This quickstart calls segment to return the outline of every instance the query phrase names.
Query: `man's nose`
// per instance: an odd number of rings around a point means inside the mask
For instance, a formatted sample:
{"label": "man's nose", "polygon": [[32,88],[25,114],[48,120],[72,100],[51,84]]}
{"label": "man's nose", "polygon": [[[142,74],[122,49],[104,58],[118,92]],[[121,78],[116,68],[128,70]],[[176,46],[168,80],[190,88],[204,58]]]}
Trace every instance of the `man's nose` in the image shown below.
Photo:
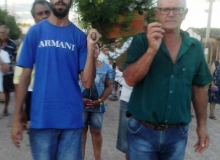
{"label": "man's nose", "polygon": [[173,10],[169,10],[171,11],[167,14],[170,16],[174,16],[174,11]]}

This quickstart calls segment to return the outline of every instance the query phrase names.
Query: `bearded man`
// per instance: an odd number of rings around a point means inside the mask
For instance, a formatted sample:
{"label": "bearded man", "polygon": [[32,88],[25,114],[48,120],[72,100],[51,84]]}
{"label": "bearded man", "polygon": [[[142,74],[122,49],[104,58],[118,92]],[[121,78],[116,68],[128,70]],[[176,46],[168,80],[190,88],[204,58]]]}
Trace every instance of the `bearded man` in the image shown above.
{"label": "bearded man", "polygon": [[[82,119],[82,111],[83,107],[82,100],[82,96],[78,82],[79,73],[85,88],[90,88],[93,82],[95,75],[95,66],[94,47],[101,36],[95,29],[91,29],[87,38],[85,34],[72,23],[68,20],[68,14],[72,4],[72,0],[51,0],[51,14],[49,18],[40,22],[31,28],[25,38],[19,59],[16,65],[24,68],[17,88],[16,101],[11,133],[13,143],[17,148],[22,138],[22,106],[26,93],[33,67],[35,67],[35,74],[31,106],[31,110],[30,138],[30,143],[32,154],[34,160],[78,160],[82,159],[82,149],[81,142],[83,122]],[[96,39],[92,39],[91,36],[95,31]]]}

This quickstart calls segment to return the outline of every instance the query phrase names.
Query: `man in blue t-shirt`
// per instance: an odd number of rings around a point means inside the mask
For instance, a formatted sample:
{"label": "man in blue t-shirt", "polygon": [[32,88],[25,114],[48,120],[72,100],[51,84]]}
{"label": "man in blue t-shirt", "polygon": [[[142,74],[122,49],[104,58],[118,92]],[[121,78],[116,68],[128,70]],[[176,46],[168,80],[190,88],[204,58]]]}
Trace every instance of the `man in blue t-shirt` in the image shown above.
{"label": "man in blue t-shirt", "polygon": [[[78,160],[82,159],[81,139],[83,123],[82,118],[82,111],[83,107],[82,100],[82,96],[78,82],[79,73],[85,88],[90,88],[93,82],[95,75],[95,66],[94,47],[101,36],[95,29],[91,29],[87,38],[85,34],[68,20],[68,13],[72,3],[72,0],[66,0],[62,1],[56,0],[51,0],[51,8],[52,12],[49,18],[40,22],[31,28],[25,38],[19,59],[17,65],[23,68],[23,72],[20,79],[16,96],[16,103],[12,126],[12,139],[15,146],[19,148],[19,142],[22,138],[22,125],[21,114],[22,106],[29,83],[30,76],[34,66],[35,68],[35,75],[33,88],[34,92],[32,94],[30,134],[30,143],[33,159],[38,160],[46,159],[69,160]],[[94,31],[96,34],[95,40],[91,38]]]}

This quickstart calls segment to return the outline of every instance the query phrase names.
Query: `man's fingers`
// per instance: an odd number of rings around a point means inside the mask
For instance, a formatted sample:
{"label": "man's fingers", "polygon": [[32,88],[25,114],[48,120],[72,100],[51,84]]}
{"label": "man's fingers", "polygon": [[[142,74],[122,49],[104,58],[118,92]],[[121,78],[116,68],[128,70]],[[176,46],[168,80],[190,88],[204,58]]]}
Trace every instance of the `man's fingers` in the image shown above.
{"label": "man's fingers", "polygon": [[88,106],[85,108],[91,108],[92,109],[96,107],[92,106]]}
{"label": "man's fingers", "polygon": [[87,106],[94,106],[94,103],[89,102],[88,104],[87,102]]}
{"label": "man's fingers", "polygon": [[98,41],[102,36],[96,29],[92,28],[91,30],[90,28],[89,34],[92,40],[94,41]]}
{"label": "man's fingers", "polygon": [[162,25],[159,23],[152,23],[148,25],[147,33],[149,34],[154,32],[158,32],[163,33],[165,32],[163,28],[162,30]]}
{"label": "man's fingers", "polygon": [[23,127],[22,123],[18,123],[14,122],[12,124],[11,133],[11,137],[12,141],[15,146],[15,147],[19,148],[20,146],[20,142],[22,141],[23,137],[22,135],[23,131]]}
{"label": "man's fingers", "polygon": [[201,153],[205,151],[208,147],[209,145],[209,140],[210,142],[209,137],[204,138],[206,139],[202,139],[196,143],[194,147],[195,147],[195,151]]}
{"label": "man's fingers", "polygon": [[157,22],[153,22],[153,23],[148,24],[148,29],[150,29],[154,27],[161,27],[162,25],[162,24]]}
{"label": "man's fingers", "polygon": [[150,23],[148,27],[147,36],[149,41],[154,39],[163,38],[163,36],[164,30],[162,28],[160,23],[151,23],[151,25]]}
{"label": "man's fingers", "polygon": [[200,146],[201,146],[200,153],[204,152],[208,147],[209,145],[209,137],[206,137],[205,139],[201,141]]}
{"label": "man's fingers", "polygon": [[149,38],[163,38],[163,35],[161,34],[162,33],[156,32],[154,33],[150,35],[149,34]]}
{"label": "man's fingers", "polygon": [[149,32],[150,33],[159,32],[160,33],[164,33],[164,30],[160,27],[154,27],[150,29]]}
{"label": "man's fingers", "polygon": [[13,135],[12,134],[12,139],[13,143],[17,149],[18,148],[20,147],[20,141],[18,137],[19,137],[21,136]]}
{"label": "man's fingers", "polygon": [[91,35],[92,40],[96,41],[95,40],[97,39],[97,35],[96,32],[92,32]]}

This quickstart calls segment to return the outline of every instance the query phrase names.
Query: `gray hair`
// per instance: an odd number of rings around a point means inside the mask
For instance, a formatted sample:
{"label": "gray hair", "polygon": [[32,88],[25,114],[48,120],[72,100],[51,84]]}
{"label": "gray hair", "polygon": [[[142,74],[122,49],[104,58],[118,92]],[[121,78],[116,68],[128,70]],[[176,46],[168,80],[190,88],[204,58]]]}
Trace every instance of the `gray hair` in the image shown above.
{"label": "gray hair", "polygon": [[[186,8],[187,6],[186,0],[180,0],[183,1],[184,6],[182,7]],[[160,1],[162,0],[157,0],[157,7],[159,7]]]}
{"label": "gray hair", "polygon": [[8,35],[10,33],[10,29],[5,25],[1,25],[0,28],[2,28],[6,29]]}
{"label": "gray hair", "polygon": [[34,17],[35,9],[35,7],[37,4],[48,5],[48,7],[50,7],[50,3],[48,1],[44,0],[35,0],[32,6],[31,11],[32,17]]}

